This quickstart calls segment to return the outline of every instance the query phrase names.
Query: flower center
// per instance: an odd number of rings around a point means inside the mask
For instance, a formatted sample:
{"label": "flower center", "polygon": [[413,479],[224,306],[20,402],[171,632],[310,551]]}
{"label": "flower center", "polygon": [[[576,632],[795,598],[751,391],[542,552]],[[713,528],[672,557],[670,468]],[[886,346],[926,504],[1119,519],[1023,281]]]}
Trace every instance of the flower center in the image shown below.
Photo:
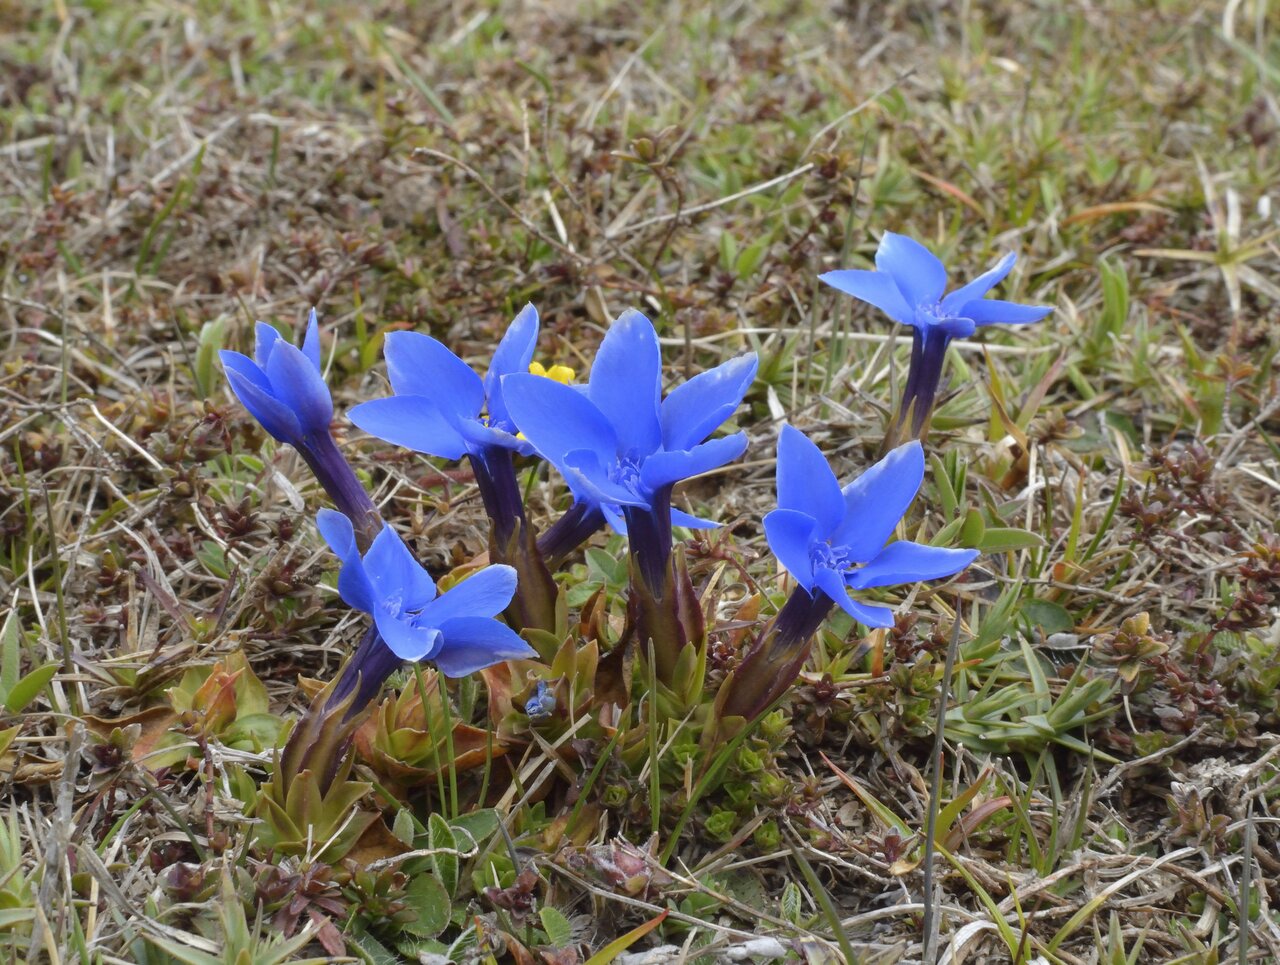
{"label": "flower center", "polygon": [[611,480],[629,491],[638,495],[645,495],[646,491],[641,481],[639,460],[633,453],[626,456],[621,457],[610,475]]}
{"label": "flower center", "polygon": [[519,433],[515,425],[508,420],[498,419],[491,415],[486,408],[479,413],[476,420],[483,426],[513,435],[522,440],[525,438],[522,433]]}
{"label": "flower center", "polygon": [[858,564],[855,560],[851,559],[846,549],[842,547],[834,547],[826,542],[820,542],[813,545],[810,550],[812,559],[817,566],[838,571],[845,571],[854,569]]}
{"label": "flower center", "polygon": [[917,323],[930,324],[936,324],[943,321],[948,317],[945,313],[940,302],[917,304],[915,311]]}

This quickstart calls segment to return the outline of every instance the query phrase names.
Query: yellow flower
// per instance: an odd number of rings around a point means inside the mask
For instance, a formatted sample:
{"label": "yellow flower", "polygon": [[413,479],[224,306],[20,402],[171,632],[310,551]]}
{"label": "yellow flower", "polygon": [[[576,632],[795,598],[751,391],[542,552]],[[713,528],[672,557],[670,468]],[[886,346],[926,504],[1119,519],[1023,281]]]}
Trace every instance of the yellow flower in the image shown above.
{"label": "yellow flower", "polygon": [[567,385],[571,384],[576,376],[575,370],[565,365],[555,364],[548,369],[535,360],[529,367],[529,372],[534,375],[547,378],[559,383]]}

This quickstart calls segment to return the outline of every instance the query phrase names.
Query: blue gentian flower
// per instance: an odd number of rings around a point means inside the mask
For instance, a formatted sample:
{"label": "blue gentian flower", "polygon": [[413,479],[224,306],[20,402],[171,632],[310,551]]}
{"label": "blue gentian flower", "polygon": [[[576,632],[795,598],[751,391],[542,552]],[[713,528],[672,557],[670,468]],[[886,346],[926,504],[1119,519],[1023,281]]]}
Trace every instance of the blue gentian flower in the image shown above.
{"label": "blue gentian flower", "polygon": [[526,305],[508,327],[483,378],[438,340],[418,332],[394,332],[386,335],[384,353],[394,396],[357,405],[348,413],[351,421],[369,434],[406,448],[447,459],[459,459],[468,454],[482,455],[494,447],[528,454],[533,450],[526,440],[519,439],[503,398],[502,376],[527,372],[535,351],[539,327],[538,313],[533,305]]}
{"label": "blue gentian flower", "polygon": [[317,314],[314,308],[310,311],[303,346],[299,349],[280,336],[275,327],[258,322],[254,358],[228,350],[219,353],[230,385],[237,398],[271,436],[297,449],[335,504],[354,523],[361,545],[366,547],[375,537],[381,523],[378,513],[358,477],[338,448],[330,432],[333,410],[331,395],[322,376]]}
{"label": "blue gentian flower", "polygon": [[[739,457],[747,446],[744,433],[703,441],[737,408],[755,376],[757,362],[754,352],[737,358],[692,378],[662,399],[660,346],[651,322],[639,312],[627,311],[612,324],[598,351],[585,390],[530,375],[513,374],[502,380],[507,407],[517,426],[542,456],[557,467],[580,499],[594,500],[609,515],[618,507],[654,512],[661,506],[670,526],[669,490],[677,481],[710,471]],[[677,523],[703,523],[679,513]]]}
{"label": "blue gentian flower", "polygon": [[741,455],[746,445],[745,433],[704,441],[737,408],[754,377],[758,361],[751,353],[696,376],[662,399],[661,356],[657,335],[650,321],[637,311],[627,311],[612,324],[597,352],[586,387],[572,387],[532,375],[512,374],[502,380],[506,404],[516,425],[539,453],[562,472],[582,507],[589,503],[604,515],[615,515],[620,507],[627,531],[631,563],[631,590],[624,643],[635,637],[642,648],[653,642],[658,680],[670,687],[683,648],[705,640],[701,611],[684,563],[673,560],[671,492],[675,483],[719,467]]}
{"label": "blue gentian flower", "polygon": [[510,566],[494,565],[483,568],[443,594],[437,594],[435,584],[394,531],[386,524],[363,557],[358,549],[350,522],[341,514],[323,509],[316,520],[319,530],[342,563],[337,589],[349,605],[373,616],[377,631],[386,646],[399,660],[431,660],[447,677],[461,677],[505,660],[535,657],[535,652],[516,632],[493,618],[508,606],[516,589],[516,572]]}
{"label": "blue gentian flower", "polygon": [[[554,628],[557,589],[525,514],[521,490],[515,473],[513,453],[532,454],[530,442],[519,437],[504,400],[503,377],[513,373],[527,373],[535,351],[539,326],[538,312],[528,304],[517,315],[498,344],[487,373],[482,377],[438,340],[421,333],[399,332],[388,334],[384,351],[394,396],[358,405],[348,414],[353,422],[370,434],[413,450],[448,459],[468,457],[490,525],[490,559],[515,566],[519,574],[518,598],[507,616],[516,627]],[[558,531],[558,539],[576,537],[581,527],[565,526]]]}
{"label": "blue gentian flower", "polygon": [[819,591],[861,623],[871,627],[893,626],[892,610],[852,599],[848,591],[947,577],[965,569],[978,555],[976,550],[944,549],[902,540],[885,545],[923,482],[924,452],[917,441],[897,448],[843,489],[817,446],[798,430],[784,424],[779,440],[777,458],[778,509],[767,515],[763,523],[770,549],[799,585],[812,596]]}
{"label": "blue gentian flower", "polygon": [[913,352],[902,401],[886,439],[886,449],[893,445],[901,428],[909,422],[912,437],[923,436],[936,400],[947,346],[952,338],[971,336],[978,327],[993,324],[1025,324],[1038,321],[1053,310],[1051,306],[1031,306],[985,297],[989,291],[1007,276],[1017,259],[1014,253],[1006,254],[994,267],[967,284],[946,295],[947,273],[941,261],[921,244],[905,236],[886,231],[875,255],[876,270],[835,270],[818,276],[824,283],[878,307],[897,322],[913,327]]}
{"label": "blue gentian flower", "polygon": [[944,296],[948,274],[941,261],[919,242],[900,234],[885,231],[875,257],[877,270],[836,270],[818,276],[823,282],[878,307],[897,322],[919,328],[938,328],[953,337],[966,337],[973,334],[977,327],[990,324],[1024,324],[1038,321],[1053,310],[1051,306],[1033,306],[986,298],[986,294],[1009,274],[1016,261],[1016,254],[1008,253],[992,268],[973,281]]}
{"label": "blue gentian flower", "polygon": [[527,700],[525,704],[525,712],[531,722],[539,722],[549,719],[555,711],[557,700],[544,680],[538,680],[533,693]]}
{"label": "blue gentian flower", "polygon": [[308,436],[328,435],[333,409],[331,397],[320,371],[320,348],[317,316],[314,307],[310,312],[303,347],[299,349],[285,340],[273,326],[258,321],[256,328],[256,345],[253,359],[235,351],[222,350],[220,354],[229,383],[236,396],[267,432],[279,441],[299,447]]}

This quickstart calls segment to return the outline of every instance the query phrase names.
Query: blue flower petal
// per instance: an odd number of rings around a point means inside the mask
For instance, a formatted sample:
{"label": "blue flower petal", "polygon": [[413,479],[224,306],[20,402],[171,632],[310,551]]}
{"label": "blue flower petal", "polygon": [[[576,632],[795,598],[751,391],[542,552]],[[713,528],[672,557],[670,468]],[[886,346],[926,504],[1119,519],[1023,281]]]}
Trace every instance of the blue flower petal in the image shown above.
{"label": "blue flower petal", "polygon": [[[627,536],[627,532],[625,518],[620,511],[620,507],[615,504],[598,504],[606,521],[613,531],[622,536]],[[596,502],[593,496],[591,501]]]}
{"label": "blue flower petal", "polygon": [[386,335],[384,351],[390,382],[396,395],[416,395],[428,398],[447,416],[475,418],[485,406],[485,391],[481,378],[464,362],[439,341],[425,334],[413,332],[394,332]]}
{"label": "blue flower petal", "polygon": [[783,509],[797,510],[812,516],[817,522],[816,538],[824,538],[839,525],[846,512],[839,485],[827,461],[817,446],[802,433],[790,425],[784,424],[780,433],[777,450],[777,484],[778,506]]}
{"label": "blue flower petal", "polygon": [[279,332],[272,325],[258,320],[255,326],[255,343],[254,360],[261,369],[266,369],[273,348],[276,342],[282,338]]}
{"label": "blue flower petal", "polygon": [[814,566],[814,581],[819,590],[835,603],[856,618],[857,614],[851,609],[853,602],[850,597],[841,572],[820,564]]}
{"label": "blue flower petal", "polygon": [[663,439],[659,419],[659,401],[661,393],[661,359],[658,339],[651,322],[641,313],[629,309],[615,320],[606,334],[593,362],[588,384],[588,396],[614,428],[622,451],[646,455],[658,449]]}
{"label": "blue flower petal", "polygon": [[431,399],[410,395],[400,395],[358,404],[347,413],[351,422],[372,436],[409,449],[447,459],[458,459],[467,453],[467,440],[444,416]]}
{"label": "blue flower petal", "polygon": [[850,587],[857,589],[891,585],[949,577],[969,566],[978,555],[976,550],[939,548],[907,541],[900,541],[891,544],[865,566],[851,575],[848,581]]}
{"label": "blue flower petal", "polygon": [[446,621],[461,617],[478,617],[491,618],[502,612],[511,602],[517,587],[517,573],[510,565],[491,565],[477,571],[436,598],[422,613],[422,620],[441,627]]}
{"label": "blue flower petal", "polygon": [[447,621],[441,627],[441,641],[438,649],[430,658],[447,677],[455,678],[467,675],[505,660],[535,658],[537,652],[510,628],[495,620],[472,617],[461,617]]}
{"label": "blue flower petal", "polygon": [[979,326],[991,324],[1026,324],[1039,321],[1053,310],[1052,306],[1038,306],[1021,304],[995,299],[978,299],[966,303],[959,313],[963,316],[971,319]]}
{"label": "blue flower petal", "polygon": [[476,419],[461,419],[456,424],[456,431],[466,442],[468,451],[476,451],[492,447],[511,450],[524,455],[532,454],[534,450],[530,442],[518,438],[513,432],[487,425]]}
{"label": "blue flower petal", "polygon": [[440,648],[443,636],[439,628],[428,626],[418,626],[409,620],[402,618],[390,610],[379,607],[373,614],[379,632],[387,646],[402,660],[417,661],[427,658]]}
{"label": "blue flower petal", "polygon": [[871,560],[881,551],[919,490],[924,475],[924,454],[919,442],[913,441],[896,448],[843,489],[844,517],[840,525],[830,536],[833,545],[844,548],[851,559],[860,562]]}
{"label": "blue flower petal", "polygon": [[245,359],[236,353],[223,352],[223,361],[228,382],[234,394],[249,412],[270,435],[281,442],[295,444],[300,440],[302,429],[297,417],[290,408],[267,390],[262,388],[259,380],[253,376],[248,366],[253,366],[252,361],[246,366],[236,363],[228,364],[228,356]]}
{"label": "blue flower petal", "polygon": [[339,573],[338,590],[343,600],[355,609],[371,614],[375,606],[374,590],[364,570],[354,533],[353,525],[345,515],[334,510],[325,508],[317,513],[317,527],[325,541],[343,563]]}
{"label": "blue flower petal", "polygon": [[662,451],[654,453],[644,460],[640,468],[640,476],[643,486],[650,491],[693,477],[720,467],[738,458],[745,450],[747,442],[744,432],[711,440],[687,450],[670,452]]}
{"label": "blue flower petal", "polygon": [[754,379],[759,364],[754,352],[730,360],[696,376],[669,393],[659,406],[663,448],[669,450],[688,449],[701,442],[735,411]]}
{"label": "blue flower petal", "polygon": [[813,563],[811,550],[815,540],[816,521],[804,512],[788,509],[777,509],[766,515],[763,522],[766,538],[771,551],[786,570],[802,586],[812,592],[815,584]]}
{"label": "blue flower petal", "polygon": [[721,523],[697,517],[673,507],[671,511],[671,525],[692,529],[716,529],[721,527]]}
{"label": "blue flower petal", "polygon": [[950,338],[964,338],[973,335],[977,327],[973,320],[967,317],[956,316],[954,317],[945,317],[936,321],[935,327],[944,333]]}
{"label": "blue flower petal", "polygon": [[618,439],[608,419],[584,393],[547,378],[526,374],[512,374],[502,380],[503,396],[510,415],[516,425],[539,453],[564,473],[563,460],[569,451],[588,449],[598,454],[603,465],[617,461]]}
{"label": "blue flower petal", "polygon": [[931,306],[939,302],[946,288],[947,278],[945,267],[939,259],[920,243],[906,236],[885,231],[875,257],[877,269],[891,275],[909,307]]}
{"label": "blue flower petal", "polygon": [[298,348],[282,340],[272,348],[266,369],[275,397],[288,406],[296,416],[303,434],[327,434],[333,417],[333,407],[330,392],[319,372]]}
{"label": "blue flower petal", "polygon": [[968,302],[982,298],[1008,275],[1016,261],[1016,254],[1010,251],[995,266],[965,285],[946,295],[942,300],[941,307],[945,315],[964,315],[962,309]]}
{"label": "blue flower petal", "polygon": [[220,350],[219,356],[226,370],[234,370],[244,379],[257,386],[260,390],[268,395],[272,394],[271,384],[266,374],[256,362],[243,354],[228,350]]}
{"label": "blue flower petal", "polygon": [[539,329],[539,316],[533,304],[526,304],[511,323],[496,349],[483,382],[491,422],[504,429],[511,421],[502,395],[501,378],[506,375],[517,373],[527,373],[535,352]]}
{"label": "blue flower petal", "polygon": [[850,597],[842,574],[834,570],[819,566],[815,575],[820,589],[843,610],[856,620],[869,627],[882,628],[894,626],[894,619],[892,611],[885,607],[862,603]]}
{"label": "blue flower petal", "polygon": [[321,372],[321,349],[318,328],[317,312],[314,307],[310,309],[302,351],[315,368],[317,372]]}
{"label": "blue flower petal", "polygon": [[913,309],[907,303],[892,276],[885,272],[849,269],[828,272],[818,276],[821,281],[839,290],[869,303],[882,310],[893,320],[903,324],[913,324]]}
{"label": "blue flower petal", "polygon": [[364,569],[370,581],[378,606],[374,609],[379,610],[388,607],[401,615],[421,610],[436,597],[436,590],[434,582],[413,556],[398,535],[390,526],[385,525],[363,557]]}
{"label": "blue flower petal", "polygon": [[[671,521],[673,526],[691,529],[717,529],[721,527],[721,523],[696,517],[673,507],[671,511]],[[600,509],[607,523],[618,535],[627,536],[626,523],[619,506],[611,504],[600,505]],[[596,503],[592,498],[591,503]]]}

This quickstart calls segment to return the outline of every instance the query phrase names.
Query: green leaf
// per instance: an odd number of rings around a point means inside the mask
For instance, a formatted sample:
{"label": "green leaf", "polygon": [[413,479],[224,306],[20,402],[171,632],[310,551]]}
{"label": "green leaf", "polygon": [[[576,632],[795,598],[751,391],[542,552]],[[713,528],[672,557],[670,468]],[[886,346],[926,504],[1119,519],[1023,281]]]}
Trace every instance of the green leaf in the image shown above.
{"label": "green leaf", "polygon": [[965,516],[960,532],[960,543],[965,546],[985,547],[983,543],[987,530],[981,514],[977,509],[969,509]]}
{"label": "green leaf", "polygon": [[40,694],[59,669],[59,664],[51,663],[35,668],[19,680],[8,692],[5,698],[6,709],[12,713],[19,713]]}
{"label": "green leaf", "polygon": [[434,873],[451,897],[457,890],[459,865],[457,840],[445,819],[437,813],[432,813],[428,819],[429,847],[434,850],[430,858]]}
{"label": "green leaf", "polygon": [[0,731],[0,758],[6,752],[22,728],[22,723]]}
{"label": "green leaf", "polygon": [[788,879],[784,887],[780,901],[780,907],[781,917],[794,924],[799,924],[805,916],[803,914],[803,894],[797,883]]}
{"label": "green leaf", "polygon": [[18,681],[21,664],[21,649],[16,614],[10,610],[0,631],[0,700],[4,700]]}
{"label": "green leaf", "polygon": [[728,272],[732,271],[738,256],[736,240],[730,232],[722,232],[719,238],[719,250],[720,266],[723,271]]}
{"label": "green leaf", "polygon": [[413,848],[415,833],[415,824],[411,812],[406,808],[402,808],[397,812],[392,825],[392,834],[400,841],[409,847]]}
{"label": "green leaf", "polygon": [[1059,604],[1046,600],[1033,599],[1024,601],[1019,610],[1032,626],[1039,627],[1047,634],[1069,632],[1074,626],[1074,620],[1069,612]]}
{"label": "green leaf", "polygon": [[358,950],[362,952],[366,961],[372,965],[399,965],[401,960],[371,935],[365,933],[363,934],[345,936],[349,942],[357,946]]}
{"label": "green leaf", "polygon": [[200,330],[197,350],[195,354],[193,372],[198,396],[202,399],[206,398],[213,390],[219,378],[219,372],[216,366],[217,353],[224,345],[225,319],[206,321]]}
{"label": "green leaf", "polygon": [[588,570],[588,580],[600,582],[610,586],[617,587],[623,585],[627,579],[627,562],[625,558],[620,560],[611,555],[605,550],[598,548],[588,548],[584,552]]}
{"label": "green leaf", "polygon": [[477,945],[476,927],[472,924],[459,935],[448,948],[445,954],[446,958],[451,961],[459,961],[464,960],[464,953]]}
{"label": "green leaf", "polygon": [[957,517],[945,525],[930,541],[930,545],[935,546],[950,546],[956,538],[965,522],[965,517]]}
{"label": "green leaf", "polygon": [[454,832],[461,832],[462,850],[469,851],[473,845],[481,845],[497,832],[501,817],[495,809],[489,808],[479,810],[456,817],[450,824]]}
{"label": "green leaf", "polygon": [[930,455],[929,460],[932,471],[936,493],[939,501],[942,517],[953,517],[957,515],[958,503],[956,493],[950,476],[942,459],[936,455]]}
{"label": "green leaf", "polygon": [[567,918],[556,908],[549,906],[543,906],[539,911],[539,916],[544,930],[547,934],[550,944],[558,948],[564,948],[569,946],[573,940],[572,927]]}
{"label": "green leaf", "polygon": [[159,936],[147,935],[147,940],[177,961],[186,965],[222,965],[221,960],[207,953],[188,946],[182,943]]}
{"label": "green leaf", "polygon": [[234,746],[242,742],[251,745],[250,750],[259,753],[274,746],[278,740],[283,722],[280,717],[269,714],[248,714],[243,717],[239,716],[227,730],[222,740],[229,746]]}
{"label": "green leaf", "polygon": [[34,908],[13,908],[0,910],[0,930],[8,929],[16,925],[27,923],[34,919],[35,913]]}
{"label": "green leaf", "polygon": [[986,553],[1002,552],[1032,548],[1038,548],[1044,545],[1043,539],[1037,534],[1024,530],[1013,528],[993,527],[986,530],[977,548]]}
{"label": "green leaf", "polygon": [[[396,940],[396,949],[400,956],[395,960],[398,964],[406,962],[435,961],[443,961],[442,957],[447,950],[447,946],[435,939],[428,939],[412,938],[403,934]],[[447,959],[452,962],[456,959]]]}
{"label": "green leaf", "polygon": [[224,549],[215,542],[205,540],[195,554],[196,559],[210,574],[219,579],[225,580],[229,578],[229,570]]}
{"label": "green leaf", "polygon": [[405,931],[422,938],[435,938],[448,926],[450,920],[451,900],[449,893],[436,877],[428,874],[423,874],[414,878],[405,890],[404,904],[417,915],[416,920],[403,926]]}
{"label": "green leaf", "polygon": [[741,279],[745,279],[751,276],[762,262],[771,242],[771,237],[767,236],[752,244],[738,254],[734,266],[734,274]]}
{"label": "green leaf", "polygon": [[582,608],[601,585],[595,582],[578,583],[566,591],[566,602],[572,608]]}

